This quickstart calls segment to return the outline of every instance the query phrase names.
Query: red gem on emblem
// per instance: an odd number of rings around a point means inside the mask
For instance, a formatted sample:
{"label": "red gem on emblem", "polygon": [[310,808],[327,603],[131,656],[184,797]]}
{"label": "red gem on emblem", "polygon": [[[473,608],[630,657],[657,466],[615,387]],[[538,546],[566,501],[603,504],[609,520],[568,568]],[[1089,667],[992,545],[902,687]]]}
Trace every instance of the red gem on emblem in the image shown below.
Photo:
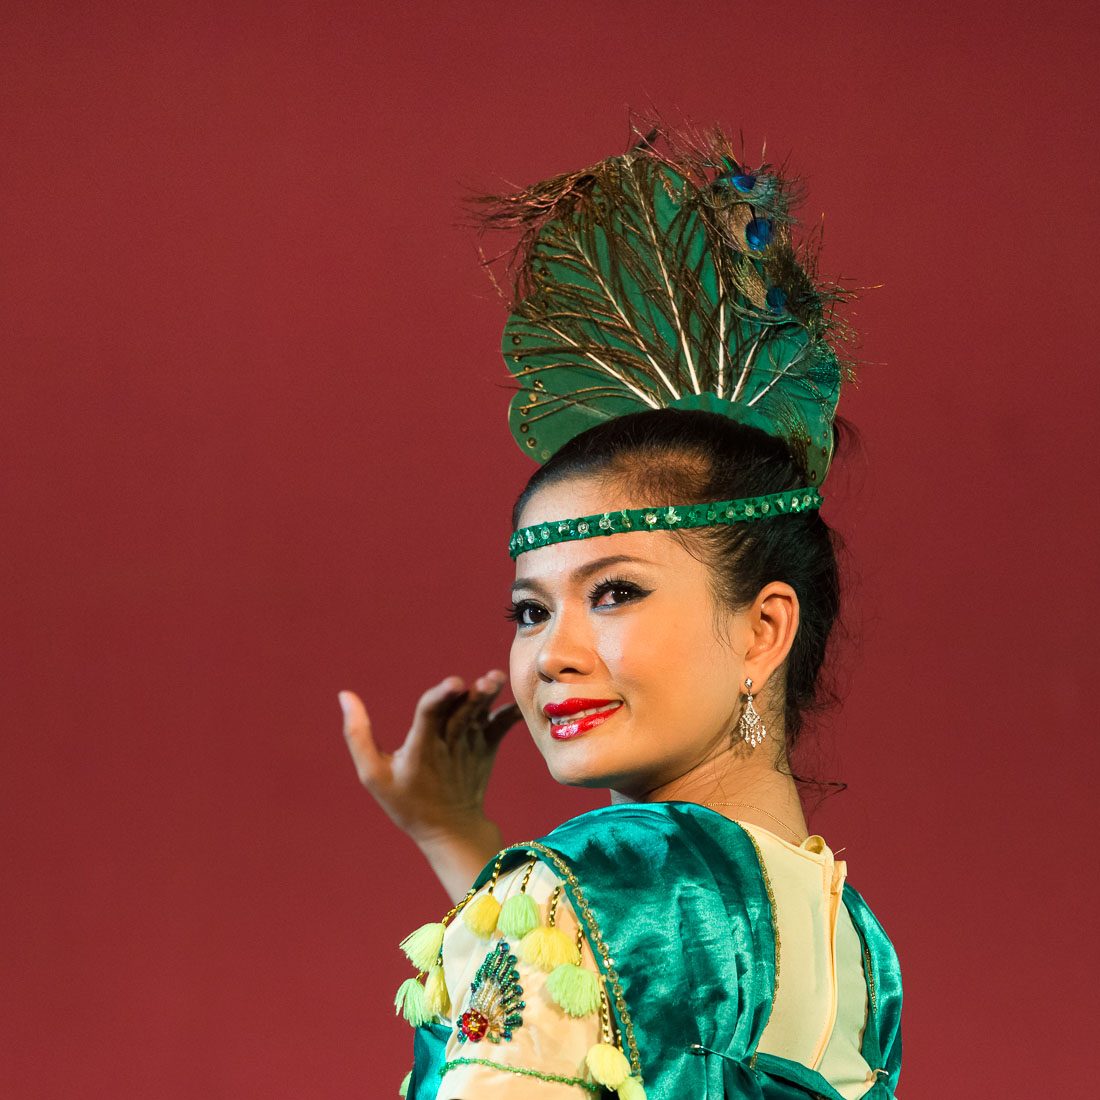
{"label": "red gem on emblem", "polygon": [[461,1015],[459,1022],[459,1029],[468,1041],[476,1042],[484,1038],[489,1028],[489,1021],[484,1015],[475,1010],[468,1010]]}

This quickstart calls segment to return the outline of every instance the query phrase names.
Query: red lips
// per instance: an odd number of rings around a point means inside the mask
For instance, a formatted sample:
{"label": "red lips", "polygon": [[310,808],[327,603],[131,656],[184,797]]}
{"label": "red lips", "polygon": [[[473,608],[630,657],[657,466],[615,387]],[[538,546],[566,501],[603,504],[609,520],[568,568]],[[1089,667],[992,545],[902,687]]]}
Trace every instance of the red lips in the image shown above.
{"label": "red lips", "polygon": [[[559,703],[550,703],[543,707],[544,714],[551,719],[550,730],[551,737],[556,740],[569,740],[611,718],[622,705],[621,700],[605,700],[572,698]],[[575,714],[583,714],[574,721],[554,722],[553,719],[560,719]]]}
{"label": "red lips", "polygon": [[607,699],[595,699],[571,698],[558,703],[549,703],[544,706],[543,711],[546,716],[550,718],[564,717],[577,712],[590,709],[609,706],[619,700]]}

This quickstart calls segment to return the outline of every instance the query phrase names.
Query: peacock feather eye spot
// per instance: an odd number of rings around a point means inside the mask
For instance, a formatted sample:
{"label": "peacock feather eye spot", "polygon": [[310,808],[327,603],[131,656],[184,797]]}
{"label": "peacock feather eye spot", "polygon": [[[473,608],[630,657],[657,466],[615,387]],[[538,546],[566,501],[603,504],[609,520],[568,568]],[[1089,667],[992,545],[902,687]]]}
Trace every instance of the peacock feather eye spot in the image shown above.
{"label": "peacock feather eye spot", "polygon": [[747,224],[744,231],[746,242],[753,251],[763,251],[771,241],[773,232],[772,222],[765,218],[759,218],[754,216]]}

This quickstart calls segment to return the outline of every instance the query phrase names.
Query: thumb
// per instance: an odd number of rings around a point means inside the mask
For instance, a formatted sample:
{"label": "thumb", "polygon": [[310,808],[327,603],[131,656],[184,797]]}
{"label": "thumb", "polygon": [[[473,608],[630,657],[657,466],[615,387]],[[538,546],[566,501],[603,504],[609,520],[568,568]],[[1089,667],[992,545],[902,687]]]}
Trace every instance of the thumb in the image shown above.
{"label": "thumb", "polygon": [[373,737],[371,724],[363,703],[355,693],[346,690],[338,693],[339,702],[344,715],[343,732],[361,781],[365,783],[373,776],[380,762],[380,755]]}

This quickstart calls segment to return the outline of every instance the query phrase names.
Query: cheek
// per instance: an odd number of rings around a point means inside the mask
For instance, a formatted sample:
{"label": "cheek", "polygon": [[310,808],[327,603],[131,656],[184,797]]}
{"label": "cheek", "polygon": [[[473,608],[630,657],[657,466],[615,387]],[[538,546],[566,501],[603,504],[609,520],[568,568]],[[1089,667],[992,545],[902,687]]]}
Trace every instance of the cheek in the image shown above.
{"label": "cheek", "polygon": [[511,690],[525,717],[529,714],[533,701],[536,679],[533,649],[528,642],[517,634],[512,643],[509,659],[509,674]]}
{"label": "cheek", "polygon": [[715,635],[708,618],[688,616],[674,627],[652,633],[630,652],[631,671],[654,688],[652,703],[659,707],[662,721],[670,721],[670,714],[688,722],[698,721],[701,728],[710,728],[716,714],[725,714],[730,705],[731,685],[736,679],[736,656]]}

